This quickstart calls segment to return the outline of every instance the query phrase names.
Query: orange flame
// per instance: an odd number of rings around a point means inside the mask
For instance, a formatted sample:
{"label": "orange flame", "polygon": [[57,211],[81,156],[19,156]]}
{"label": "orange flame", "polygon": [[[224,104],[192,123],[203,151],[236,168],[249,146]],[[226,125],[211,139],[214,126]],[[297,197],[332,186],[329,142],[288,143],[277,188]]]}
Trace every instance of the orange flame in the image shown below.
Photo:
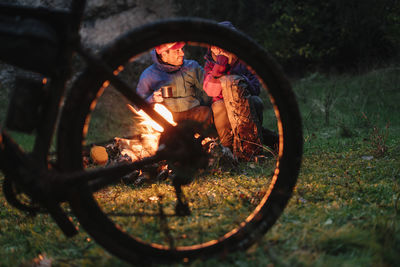
{"label": "orange flame", "polygon": [[[143,120],[141,124],[143,125],[150,126],[155,130],[159,132],[163,132],[164,131],[163,127],[150,118],[150,116],[142,110],[137,111],[134,107],[129,104],[127,104],[127,105],[132,112],[137,114],[142,117]],[[154,107],[154,110],[162,116],[170,123],[175,126],[178,125],[174,122],[172,114],[164,105],[156,103]]]}
{"label": "orange flame", "polygon": [[[129,156],[133,161],[135,161],[145,157],[151,156],[155,154],[158,148],[158,145],[161,134],[164,130],[162,126],[161,126],[153,120],[142,110],[137,110],[131,105],[127,104],[128,108],[135,114],[139,116],[141,120],[140,125],[145,127],[143,127],[140,140],[132,140],[120,138],[116,138],[121,150],[121,154]],[[172,114],[166,107],[161,104],[155,104],[154,109],[157,112],[173,125],[177,125],[173,120]]]}

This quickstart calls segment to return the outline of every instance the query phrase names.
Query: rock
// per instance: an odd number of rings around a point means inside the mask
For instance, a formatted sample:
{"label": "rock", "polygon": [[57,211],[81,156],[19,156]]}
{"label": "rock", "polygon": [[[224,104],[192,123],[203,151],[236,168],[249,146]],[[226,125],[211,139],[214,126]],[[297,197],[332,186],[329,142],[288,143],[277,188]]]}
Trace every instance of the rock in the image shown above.
{"label": "rock", "polygon": [[[175,16],[175,8],[173,0],[117,0],[113,1],[105,0],[88,0],[86,6],[80,34],[84,45],[92,50],[97,51],[120,35],[134,28],[147,23],[161,19]],[[2,0],[3,4],[23,5],[26,6],[55,8],[59,10],[67,10],[71,1],[57,0]],[[8,88],[14,79],[15,75],[15,71],[12,67],[12,71],[7,65],[1,64],[0,69],[1,85]],[[150,64],[150,57],[141,57],[142,63]]]}

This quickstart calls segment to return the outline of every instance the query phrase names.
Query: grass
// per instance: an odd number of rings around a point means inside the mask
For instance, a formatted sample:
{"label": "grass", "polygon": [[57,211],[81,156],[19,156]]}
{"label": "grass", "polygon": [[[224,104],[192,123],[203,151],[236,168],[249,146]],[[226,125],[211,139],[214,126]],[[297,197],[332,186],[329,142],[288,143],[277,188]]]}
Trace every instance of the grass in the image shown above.
{"label": "grass", "polygon": [[[246,251],[233,253],[221,258],[212,258],[203,261],[197,260],[188,264],[178,263],[175,266],[349,266],[398,266],[400,262],[400,156],[400,104],[400,70],[397,66],[357,75],[329,76],[315,73],[293,83],[303,117],[305,146],[302,167],[294,194],[284,212],[275,225],[255,244]],[[97,245],[81,228],[78,235],[69,239],[64,236],[49,216],[43,214],[33,218],[11,207],[1,194],[0,199],[0,266],[15,266],[27,264],[41,255],[51,259],[53,266],[129,266]],[[170,225],[177,240],[183,244],[194,239],[212,239],[222,226],[225,231],[235,226],[239,213],[244,215],[259,201],[256,197],[260,189],[259,183],[269,184],[270,170],[258,165],[244,164],[239,173],[233,174],[222,172],[204,176],[184,188],[195,216],[188,222],[170,221]],[[161,196],[166,212],[172,209],[173,189],[167,181],[139,187],[119,186],[99,192],[96,196],[105,210],[115,212],[113,204],[120,201],[129,205],[123,205],[123,212],[145,209],[149,212],[156,210],[158,206],[156,198]],[[169,244],[153,227],[139,228],[145,226],[156,225],[152,218],[139,219],[134,223],[123,218],[112,217],[131,232],[140,229],[141,239],[158,239],[160,243]],[[272,118],[269,108],[265,115],[267,123]],[[204,237],[204,228],[211,227]],[[191,227],[192,231],[188,231],[183,227]]]}
{"label": "grass", "polygon": [[[155,242],[166,246],[170,245],[170,236],[174,239],[174,246],[184,246],[196,244],[216,239],[239,225],[259,203],[261,194],[265,194],[266,188],[270,181],[270,176],[274,167],[270,163],[268,175],[262,174],[268,166],[261,168],[252,168],[243,164],[241,172],[233,176],[231,172],[224,172],[219,174],[202,176],[183,188],[191,211],[191,217],[172,217],[167,220],[169,231],[160,231],[160,216],[143,216],[131,217],[113,216],[114,221],[128,232],[135,234],[144,241]],[[149,185],[139,186],[130,186],[122,185],[105,189],[97,193],[96,197],[103,210],[110,214],[159,214],[160,204],[166,216],[174,214],[176,198],[174,189],[170,182],[166,181]]]}

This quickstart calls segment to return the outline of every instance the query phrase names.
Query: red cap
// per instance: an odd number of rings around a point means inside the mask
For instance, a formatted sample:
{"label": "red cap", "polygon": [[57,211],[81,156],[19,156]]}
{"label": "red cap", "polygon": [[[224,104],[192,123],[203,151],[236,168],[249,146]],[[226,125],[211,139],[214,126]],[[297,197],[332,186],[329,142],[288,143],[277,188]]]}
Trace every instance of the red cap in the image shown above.
{"label": "red cap", "polygon": [[155,48],[158,55],[165,51],[171,49],[178,49],[182,48],[185,44],[185,42],[175,42],[171,43],[168,43],[162,44],[158,46]]}

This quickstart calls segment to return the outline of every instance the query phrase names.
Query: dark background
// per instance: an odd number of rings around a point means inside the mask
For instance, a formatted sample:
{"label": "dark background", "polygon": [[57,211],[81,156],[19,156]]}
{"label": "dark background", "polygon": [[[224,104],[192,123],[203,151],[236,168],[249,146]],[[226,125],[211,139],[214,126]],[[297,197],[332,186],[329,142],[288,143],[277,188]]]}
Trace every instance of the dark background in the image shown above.
{"label": "dark background", "polygon": [[400,0],[330,0],[326,1],[314,0],[232,0],[228,1],[220,0],[175,0],[178,10],[178,15],[206,18],[218,21],[229,20],[240,30],[248,34],[271,53],[283,66],[288,73],[301,75],[310,71],[343,72],[364,70],[399,60],[400,50]]}

